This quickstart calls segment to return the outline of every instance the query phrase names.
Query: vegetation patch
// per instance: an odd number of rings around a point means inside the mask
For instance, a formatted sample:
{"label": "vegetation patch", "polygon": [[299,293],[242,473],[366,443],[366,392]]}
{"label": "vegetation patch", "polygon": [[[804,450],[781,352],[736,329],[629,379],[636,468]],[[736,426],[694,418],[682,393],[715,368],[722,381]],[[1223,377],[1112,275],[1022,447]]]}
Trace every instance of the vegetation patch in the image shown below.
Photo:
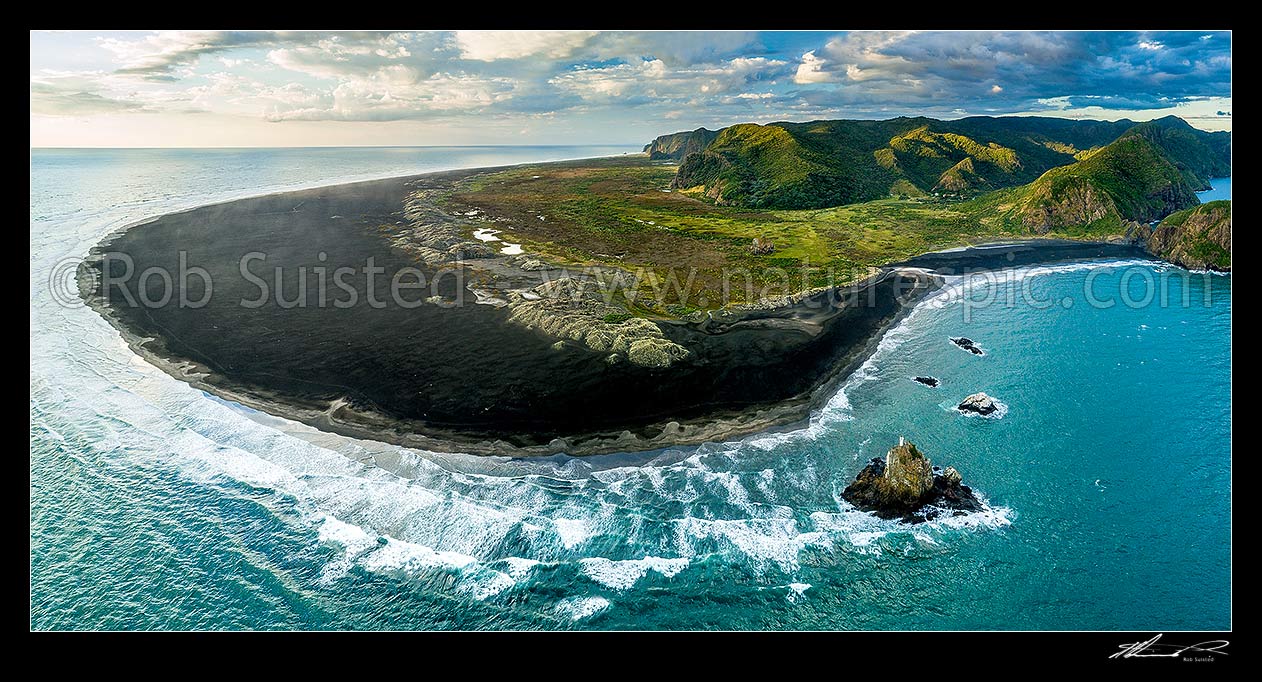
{"label": "vegetation patch", "polygon": [[612,324],[619,324],[632,318],[634,315],[627,313],[609,313],[604,315],[602,319],[605,323]]}
{"label": "vegetation patch", "polygon": [[960,209],[968,204],[927,197],[884,197],[875,201],[819,210],[761,210],[719,205],[670,188],[676,167],[635,156],[591,161],[514,168],[484,174],[462,181],[444,200],[453,212],[481,211],[478,215],[522,243],[527,252],[566,267],[600,266],[617,268],[637,277],[639,288],[620,297],[637,315],[681,317],[692,312],[786,295],[818,286],[850,284],[868,275],[872,268],[935,249],[1017,235],[1005,223],[984,223],[976,212]]}

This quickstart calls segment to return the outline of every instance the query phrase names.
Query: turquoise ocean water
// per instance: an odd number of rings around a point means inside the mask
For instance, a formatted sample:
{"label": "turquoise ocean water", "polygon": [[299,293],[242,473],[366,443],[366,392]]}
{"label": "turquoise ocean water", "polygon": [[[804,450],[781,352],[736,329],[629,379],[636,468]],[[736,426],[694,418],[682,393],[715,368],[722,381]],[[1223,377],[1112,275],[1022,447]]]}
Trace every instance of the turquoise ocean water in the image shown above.
{"label": "turquoise ocean water", "polygon": [[[887,335],[875,356],[808,422],[796,429],[678,451],[526,462],[415,451],[327,434],[224,402],[170,378],[133,355],[112,328],[87,308],[62,305],[50,278],[113,229],[144,217],[218,200],[289,188],[439,169],[622,153],[628,148],[481,148],[250,150],[34,150],[31,155],[30,320],[31,627],[38,629],[334,628],[339,629],[491,628],[1096,629],[1210,629],[1230,627],[1230,368],[1231,279],[1149,262],[1102,262],[1018,270],[993,282],[956,280]],[[990,503],[984,512],[908,528],[857,513],[838,493],[870,457],[882,454],[900,436],[909,437],[938,463],[954,465]],[[959,399],[983,389],[1008,407],[1001,419],[964,418],[951,408]],[[961,352],[947,340],[963,333],[988,351],[983,358]],[[917,373],[941,378],[936,391],[911,382]]]}

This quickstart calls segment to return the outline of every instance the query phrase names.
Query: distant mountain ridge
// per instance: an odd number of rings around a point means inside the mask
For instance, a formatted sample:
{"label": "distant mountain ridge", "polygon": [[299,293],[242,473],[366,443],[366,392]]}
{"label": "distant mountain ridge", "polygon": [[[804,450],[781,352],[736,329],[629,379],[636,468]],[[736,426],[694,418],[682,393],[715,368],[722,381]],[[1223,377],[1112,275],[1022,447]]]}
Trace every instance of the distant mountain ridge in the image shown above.
{"label": "distant mountain ridge", "polygon": [[[972,117],[952,121],[902,117],[883,121],[816,121],[805,123],[740,124],[714,131],[703,129],[659,137],[645,148],[655,158],[678,159],[681,163],[671,187],[723,204],[755,208],[814,209],[872,200],[888,196],[934,193],[968,196],[1043,181],[1022,197],[1031,225],[1054,226],[1063,221],[1113,213],[1130,220],[1153,220],[1195,201],[1194,191],[1208,188],[1207,178],[1230,175],[1230,133],[1206,133],[1173,116],[1139,124],[1129,121],[1091,121],[1038,117]],[[1062,191],[1072,185],[1080,189],[1073,200],[1040,221],[1036,209],[1070,196]],[[1107,177],[1122,183],[1129,173],[1155,185],[1143,188],[1139,195],[1105,181]],[[1090,161],[1123,136],[1144,141],[1113,149],[1094,162]],[[1078,165],[1076,171],[1043,179],[1051,170]],[[1077,183],[1083,171],[1104,183]],[[1142,173],[1132,164],[1151,163],[1153,173]],[[1182,182],[1165,177],[1172,168]],[[1113,207],[1104,206],[1101,193],[1108,195]]]}
{"label": "distant mountain ridge", "polygon": [[1230,153],[1230,132],[1207,133],[1196,129],[1182,119],[1171,115],[1163,118],[1137,124],[1125,134],[1143,137],[1163,151],[1182,173],[1194,190],[1199,191],[1210,189],[1208,178],[1229,176],[1231,172]]}

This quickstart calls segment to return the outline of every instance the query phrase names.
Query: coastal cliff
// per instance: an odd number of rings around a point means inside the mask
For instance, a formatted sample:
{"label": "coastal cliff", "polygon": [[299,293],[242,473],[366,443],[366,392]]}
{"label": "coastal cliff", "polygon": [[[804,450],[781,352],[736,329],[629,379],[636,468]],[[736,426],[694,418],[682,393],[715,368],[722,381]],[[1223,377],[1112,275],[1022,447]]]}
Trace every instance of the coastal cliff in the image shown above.
{"label": "coastal cliff", "polygon": [[1154,255],[1186,268],[1231,272],[1231,200],[1220,200],[1177,212],[1166,217],[1145,240],[1146,249]]}
{"label": "coastal cliff", "polygon": [[1128,135],[1079,162],[1049,171],[1030,185],[1015,191],[1016,217],[1030,233],[1041,234],[1060,229],[1079,227],[1120,229],[1125,221],[1150,222],[1198,203],[1194,187],[1169,155],[1143,135]]}
{"label": "coastal cliff", "polygon": [[718,133],[702,127],[692,131],[687,131],[664,135],[658,137],[644,147],[643,152],[648,153],[651,160],[680,160],[689,154],[702,151],[717,137]]}

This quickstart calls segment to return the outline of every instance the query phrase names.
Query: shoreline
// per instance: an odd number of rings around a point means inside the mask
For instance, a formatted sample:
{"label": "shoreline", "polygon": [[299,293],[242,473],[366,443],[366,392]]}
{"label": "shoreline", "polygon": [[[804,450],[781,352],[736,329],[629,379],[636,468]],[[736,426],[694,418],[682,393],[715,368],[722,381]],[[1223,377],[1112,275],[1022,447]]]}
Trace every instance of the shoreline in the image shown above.
{"label": "shoreline", "polygon": [[[216,364],[233,353],[219,349],[205,353],[204,362],[188,356],[202,353],[157,320],[150,329],[125,307],[109,305],[95,289],[83,294],[89,305],[115,328],[133,351],[160,370],[203,391],[250,408],[346,436],[435,451],[508,456],[587,455],[658,450],[793,428],[808,419],[872,353],[887,332],[958,268],[1002,268],[1041,263],[1143,254],[1129,245],[1064,240],[1030,240],[927,253],[886,267],[861,282],[798,296],[788,305],[710,315],[700,322],[655,321],[666,339],[690,349],[697,357],[665,368],[619,368],[615,371],[589,361],[561,363],[568,376],[544,367],[510,368],[537,375],[511,381],[477,369],[478,361],[457,357],[480,392],[513,394],[534,381],[557,382],[556,390],[528,392],[521,402],[536,410],[549,408],[545,400],[568,401],[543,417],[522,415],[524,425],[536,417],[544,428],[514,425],[515,412],[502,426],[490,418],[463,424],[413,418],[379,407],[375,397],[360,390],[377,379],[368,371],[359,387],[348,382],[346,395],[332,397],[327,385],[314,389],[300,382],[319,383],[302,377],[289,377],[273,387],[260,382],[263,372],[237,372]],[[289,211],[257,211],[300,197],[346,196],[344,203],[375,209],[403,195],[409,183],[448,181],[504,167],[442,171],[380,180],[367,180],[225,201],[142,220],[104,236],[92,249],[93,257],[120,242],[135,244],[135,229],[144,226],[179,234],[187,226],[219,225],[214,216],[259,221],[259,216],[280,214],[272,220],[295,222],[303,201]],[[469,305],[459,318],[478,318],[468,324],[492,339],[487,348],[517,354],[518,360],[554,362],[553,355],[522,333],[495,327],[510,324],[491,306]],[[650,387],[655,395],[619,397],[627,404],[598,406],[575,398],[583,394],[603,397],[634,386]],[[760,383],[785,375],[785,368],[812,374],[807,380],[794,376],[796,390],[786,395]],[[672,388],[702,397],[703,404],[670,404]],[[317,346],[327,340],[277,334],[276,341]],[[700,392],[692,384],[709,378],[728,391]],[[459,401],[461,386],[438,388],[445,401]],[[877,304],[867,308],[843,303],[862,296]],[[281,226],[303,231],[308,220]],[[424,349],[441,353],[449,349],[440,343]],[[349,236],[326,228],[322,236]],[[373,323],[389,330],[388,323],[372,317]],[[457,332],[448,343],[462,343]],[[185,324],[189,316],[169,319]],[[306,357],[322,359],[314,350]],[[243,216],[232,213],[248,206]]]}
{"label": "shoreline", "polygon": [[[114,328],[131,351],[162,372],[201,391],[254,410],[347,437],[436,452],[515,457],[544,457],[560,454],[579,456],[649,452],[676,447],[694,447],[707,442],[733,440],[757,434],[793,430],[806,422],[876,350],[883,336],[906,318],[917,304],[941,288],[942,281],[936,277],[932,284],[921,288],[895,315],[866,337],[862,344],[848,348],[841,363],[829,374],[819,377],[816,386],[806,393],[773,404],[752,406],[742,410],[716,410],[701,418],[656,420],[645,423],[638,431],[657,432],[649,438],[626,429],[615,431],[578,432],[540,445],[518,445],[499,438],[478,439],[355,408],[339,399],[326,406],[303,404],[286,396],[270,395],[251,386],[235,385],[224,376],[213,382],[214,371],[201,363],[162,352],[160,339],[134,332],[99,298],[90,299],[87,304]],[[868,281],[853,286],[861,294],[867,291]],[[893,272],[885,272],[871,279],[887,279]],[[772,310],[781,314],[797,306],[789,306]]]}

